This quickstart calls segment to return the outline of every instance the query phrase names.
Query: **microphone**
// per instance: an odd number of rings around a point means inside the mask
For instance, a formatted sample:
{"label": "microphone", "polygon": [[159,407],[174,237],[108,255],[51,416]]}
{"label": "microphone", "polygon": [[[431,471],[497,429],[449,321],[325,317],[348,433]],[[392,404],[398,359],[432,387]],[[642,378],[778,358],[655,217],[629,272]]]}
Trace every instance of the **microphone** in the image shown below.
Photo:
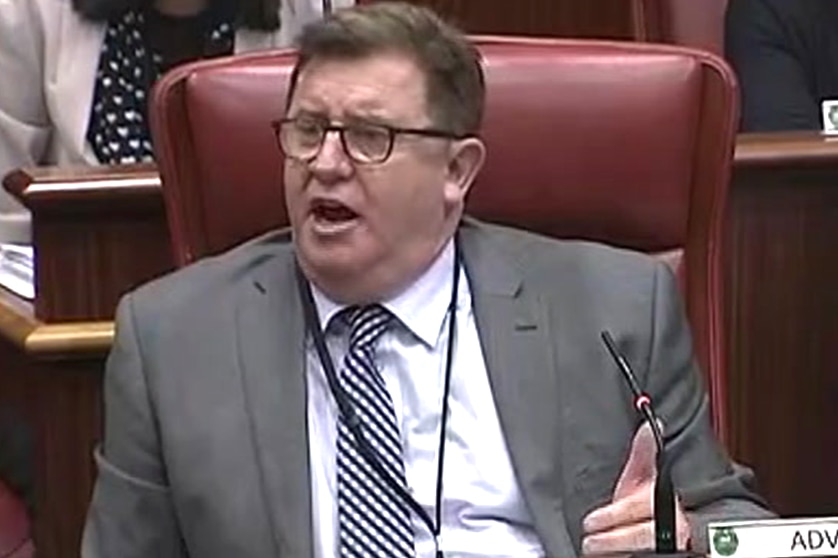
{"label": "microphone", "polygon": [[332,1],[330,0],[322,0],[322,16],[326,16],[332,13]]}
{"label": "microphone", "polygon": [[657,449],[656,463],[657,467],[654,495],[655,551],[651,553],[641,553],[633,552],[632,556],[637,558],[651,556],[666,556],[683,558],[699,556],[692,552],[678,552],[676,536],[675,494],[671,476],[670,465],[660,425],[649,395],[642,391],[627,360],[619,351],[609,331],[601,331],[601,338],[633,394],[635,407],[648,423],[652,431]]}

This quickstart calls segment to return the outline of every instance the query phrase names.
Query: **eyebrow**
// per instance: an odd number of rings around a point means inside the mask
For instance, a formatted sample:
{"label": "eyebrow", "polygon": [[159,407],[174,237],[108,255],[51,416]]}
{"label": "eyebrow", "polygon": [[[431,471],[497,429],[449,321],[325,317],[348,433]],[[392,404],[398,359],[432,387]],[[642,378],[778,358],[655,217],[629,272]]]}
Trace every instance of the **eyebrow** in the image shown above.
{"label": "eyebrow", "polygon": [[[340,121],[343,124],[371,124],[392,127],[398,127],[402,125],[394,121],[379,114],[361,114],[355,113],[346,115],[346,117]],[[301,109],[294,115],[295,118],[304,117],[331,123],[333,122],[325,112],[321,111]]]}

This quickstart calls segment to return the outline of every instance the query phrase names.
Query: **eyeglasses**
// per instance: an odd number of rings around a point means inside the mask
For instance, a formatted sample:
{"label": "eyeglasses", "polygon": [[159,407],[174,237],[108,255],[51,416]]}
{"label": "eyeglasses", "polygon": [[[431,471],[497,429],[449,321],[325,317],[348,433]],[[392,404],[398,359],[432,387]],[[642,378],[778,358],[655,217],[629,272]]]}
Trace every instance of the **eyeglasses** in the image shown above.
{"label": "eyeglasses", "polygon": [[464,139],[469,135],[460,135],[445,131],[430,129],[403,128],[371,123],[355,123],[347,125],[332,125],[322,119],[305,117],[279,119],[271,123],[281,149],[286,156],[299,161],[310,162],[320,154],[327,132],[338,132],[344,151],[353,162],[361,164],[379,164],[385,162],[392,153],[396,136],[402,134],[407,134],[448,139]]}

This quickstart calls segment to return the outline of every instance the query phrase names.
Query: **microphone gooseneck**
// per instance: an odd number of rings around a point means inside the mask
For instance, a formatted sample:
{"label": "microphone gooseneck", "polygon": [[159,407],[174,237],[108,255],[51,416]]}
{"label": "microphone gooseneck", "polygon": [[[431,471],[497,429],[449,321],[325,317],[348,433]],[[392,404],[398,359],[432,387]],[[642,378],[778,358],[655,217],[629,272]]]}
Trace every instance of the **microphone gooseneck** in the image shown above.
{"label": "microphone gooseneck", "polygon": [[656,462],[657,466],[657,476],[655,482],[654,507],[655,539],[655,554],[660,554],[677,554],[675,504],[675,494],[671,476],[670,465],[659,421],[653,407],[651,398],[640,389],[637,379],[625,357],[620,353],[612,337],[608,331],[601,331],[601,338],[633,394],[635,407],[648,423],[652,431],[657,448]]}
{"label": "microphone gooseneck", "polygon": [[634,374],[626,358],[619,352],[613,339],[608,331],[602,331],[601,337],[605,345],[627,383],[634,397],[635,407],[649,423],[654,436],[659,456],[665,453],[664,442],[663,437],[658,418],[651,404],[651,399],[646,393],[642,391]]}

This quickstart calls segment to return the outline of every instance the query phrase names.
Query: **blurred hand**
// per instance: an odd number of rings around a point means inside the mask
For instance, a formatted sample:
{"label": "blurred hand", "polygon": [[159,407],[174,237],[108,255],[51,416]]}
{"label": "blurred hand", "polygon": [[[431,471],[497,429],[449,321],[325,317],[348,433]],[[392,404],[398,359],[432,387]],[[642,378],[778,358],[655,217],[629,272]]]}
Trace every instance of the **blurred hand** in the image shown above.
{"label": "blurred hand", "polygon": [[[657,449],[650,426],[645,423],[635,435],[629,456],[616,485],[611,503],[590,512],[583,520],[583,540],[582,549],[584,554],[595,554],[653,549],[655,545],[654,509],[654,486],[657,473],[656,466]],[[680,501],[676,495],[676,543],[679,550],[685,549],[689,539],[690,529]]]}

